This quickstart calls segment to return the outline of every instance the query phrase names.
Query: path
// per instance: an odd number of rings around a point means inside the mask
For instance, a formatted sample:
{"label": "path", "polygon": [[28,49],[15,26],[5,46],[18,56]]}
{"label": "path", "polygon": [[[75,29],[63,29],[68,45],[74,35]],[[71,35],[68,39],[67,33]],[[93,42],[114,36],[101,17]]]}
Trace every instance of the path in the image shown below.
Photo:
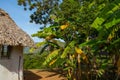
{"label": "path", "polygon": [[51,70],[53,71],[49,70],[45,70],[31,69],[33,70],[28,70],[24,71],[24,76],[25,80],[67,80],[64,76],[63,78],[64,73],[63,75],[59,70],[55,71]]}

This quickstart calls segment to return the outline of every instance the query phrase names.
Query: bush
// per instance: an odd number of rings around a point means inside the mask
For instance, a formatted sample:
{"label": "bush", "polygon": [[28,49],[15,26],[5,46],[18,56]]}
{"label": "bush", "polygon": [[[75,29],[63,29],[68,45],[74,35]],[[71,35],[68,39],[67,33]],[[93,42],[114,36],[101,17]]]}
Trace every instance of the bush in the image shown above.
{"label": "bush", "polygon": [[42,63],[44,62],[46,57],[48,54],[49,53],[45,52],[41,54],[37,53],[35,54],[31,54],[27,53],[29,54],[24,54],[24,63],[23,66],[24,64],[24,69],[44,69],[49,67],[45,66],[47,67],[42,67]]}

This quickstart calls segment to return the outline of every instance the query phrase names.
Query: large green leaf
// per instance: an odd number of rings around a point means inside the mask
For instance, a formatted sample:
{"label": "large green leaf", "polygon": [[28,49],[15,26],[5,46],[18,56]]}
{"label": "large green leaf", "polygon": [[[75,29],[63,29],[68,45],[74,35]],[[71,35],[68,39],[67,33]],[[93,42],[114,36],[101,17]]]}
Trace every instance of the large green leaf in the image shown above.
{"label": "large green leaf", "polygon": [[[102,28],[105,23],[105,27],[108,28],[118,23],[119,21],[120,23],[120,19],[115,17],[119,16],[118,15],[117,11],[119,10],[120,4],[120,0],[116,0],[111,3],[108,3],[108,5],[106,5],[100,13],[99,15],[94,21],[91,26],[97,29],[97,30],[101,29],[101,26]],[[106,21],[107,21],[110,20],[109,23],[106,23]]]}
{"label": "large green leaf", "polygon": [[46,44],[47,42],[46,41],[42,41],[42,42],[37,43],[36,46],[38,48]]}
{"label": "large green leaf", "polygon": [[97,40],[90,40],[85,42],[84,42],[79,45],[80,48],[82,48],[86,46],[90,46],[96,44]]}
{"label": "large green leaf", "polygon": [[49,26],[51,27],[47,27],[40,31],[39,31],[31,36],[35,37],[36,37],[36,36],[40,38],[44,38],[48,36],[52,36],[50,35],[56,36],[56,34],[55,27],[57,26]]}
{"label": "large green leaf", "polygon": [[43,62],[43,65],[48,65],[54,58],[58,56],[60,49],[56,49],[58,50],[55,50],[47,56],[46,60]]}
{"label": "large green leaf", "polygon": [[107,20],[105,24],[104,24],[107,29],[119,23],[120,23],[120,10],[116,11],[113,15],[111,15],[109,20]]}
{"label": "large green leaf", "polygon": [[66,58],[67,54],[70,53],[72,52],[70,51],[73,51],[75,43],[75,41],[71,41],[68,45],[64,50],[61,56],[61,58]]}
{"label": "large green leaf", "polygon": [[79,45],[80,48],[85,48],[83,47],[89,46],[91,50],[91,51],[95,51],[99,50],[99,45],[105,43],[107,41],[105,40],[101,40],[103,41],[96,39],[94,40],[90,40]]}

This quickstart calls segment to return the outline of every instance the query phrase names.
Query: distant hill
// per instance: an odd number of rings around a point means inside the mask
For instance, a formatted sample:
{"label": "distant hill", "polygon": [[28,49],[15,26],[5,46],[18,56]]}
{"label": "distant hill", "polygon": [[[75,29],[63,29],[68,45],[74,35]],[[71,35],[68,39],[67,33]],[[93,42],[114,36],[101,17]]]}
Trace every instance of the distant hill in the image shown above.
{"label": "distant hill", "polygon": [[[64,47],[65,45],[65,43],[60,41],[61,40],[57,40],[57,42],[56,42],[59,46]],[[23,52],[25,54],[29,53],[30,47],[24,47]],[[43,45],[43,46],[35,50],[33,53],[36,53],[41,52],[42,48],[46,45]],[[39,42],[34,43],[37,44]]]}

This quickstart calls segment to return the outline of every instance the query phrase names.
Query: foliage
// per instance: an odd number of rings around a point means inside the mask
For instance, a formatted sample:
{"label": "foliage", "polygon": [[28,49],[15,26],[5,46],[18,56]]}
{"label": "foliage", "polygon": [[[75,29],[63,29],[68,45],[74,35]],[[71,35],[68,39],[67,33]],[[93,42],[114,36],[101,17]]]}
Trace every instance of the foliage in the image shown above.
{"label": "foliage", "polygon": [[46,65],[52,61],[50,60],[52,60],[56,57],[58,56],[60,49],[56,50],[53,51],[53,52],[49,54],[43,64],[44,65]]}
{"label": "foliage", "polygon": [[48,53],[44,51],[44,54],[39,55],[38,53],[34,54],[31,54],[27,53],[29,54],[24,54],[24,69],[45,69],[50,67],[47,66],[43,68],[41,64],[42,64],[48,54]]}
{"label": "foliage", "polygon": [[[103,80],[107,80],[106,79],[103,75],[108,74],[109,72],[109,68],[116,67],[120,67],[115,65],[118,60],[119,57],[120,59],[120,47],[119,49],[120,43],[120,15],[119,17],[120,8],[119,10],[120,5],[120,1],[118,0],[79,0],[66,0],[58,1],[58,2],[55,0],[58,5],[54,6],[54,3],[51,5],[48,4],[53,0],[44,0],[40,0],[41,4],[39,5],[43,5],[39,11],[38,7],[37,9],[39,12],[53,10],[53,12],[48,14],[45,13],[45,15],[40,13],[41,14],[40,15],[45,16],[45,20],[48,19],[52,19],[52,24],[51,21],[47,21],[43,24],[50,23],[51,23],[49,27],[45,27],[33,35],[34,36],[45,39],[45,44],[47,44],[47,46],[51,46],[50,48],[50,52],[48,56],[44,61],[44,65],[50,65],[48,66],[57,65],[63,65],[63,66],[68,73],[67,74],[68,78],[72,80],[74,79],[77,80],[83,79],[89,80],[89,74],[95,73],[94,77],[92,77],[92,80],[96,78],[97,79],[99,78]],[[64,41],[65,45],[64,47],[61,46],[56,43],[56,39],[59,39]],[[41,21],[43,19],[39,15],[39,14],[36,14],[36,19],[32,18],[35,21],[37,19]],[[44,2],[50,7],[44,8],[45,4],[41,3],[45,1],[47,1],[48,2]],[[115,62],[116,63],[112,63],[112,58]],[[40,2],[35,2],[38,0],[32,2],[36,3],[35,4]],[[19,3],[24,4],[19,0]],[[28,4],[28,0],[26,1]],[[38,21],[38,23],[42,23],[40,22]],[[28,6],[31,7],[31,5]],[[115,57],[119,56],[118,57],[118,58]]]}
{"label": "foliage", "polygon": [[38,23],[41,24],[46,24],[44,25],[48,24],[52,24],[53,22],[53,20],[52,20],[50,15],[55,13],[54,10],[58,9],[58,6],[61,0],[53,0],[55,1],[51,0],[18,0],[18,5],[24,6],[24,9],[27,10],[28,9],[33,11],[33,15],[32,13],[30,17],[31,18],[30,22],[34,22],[38,24]]}

